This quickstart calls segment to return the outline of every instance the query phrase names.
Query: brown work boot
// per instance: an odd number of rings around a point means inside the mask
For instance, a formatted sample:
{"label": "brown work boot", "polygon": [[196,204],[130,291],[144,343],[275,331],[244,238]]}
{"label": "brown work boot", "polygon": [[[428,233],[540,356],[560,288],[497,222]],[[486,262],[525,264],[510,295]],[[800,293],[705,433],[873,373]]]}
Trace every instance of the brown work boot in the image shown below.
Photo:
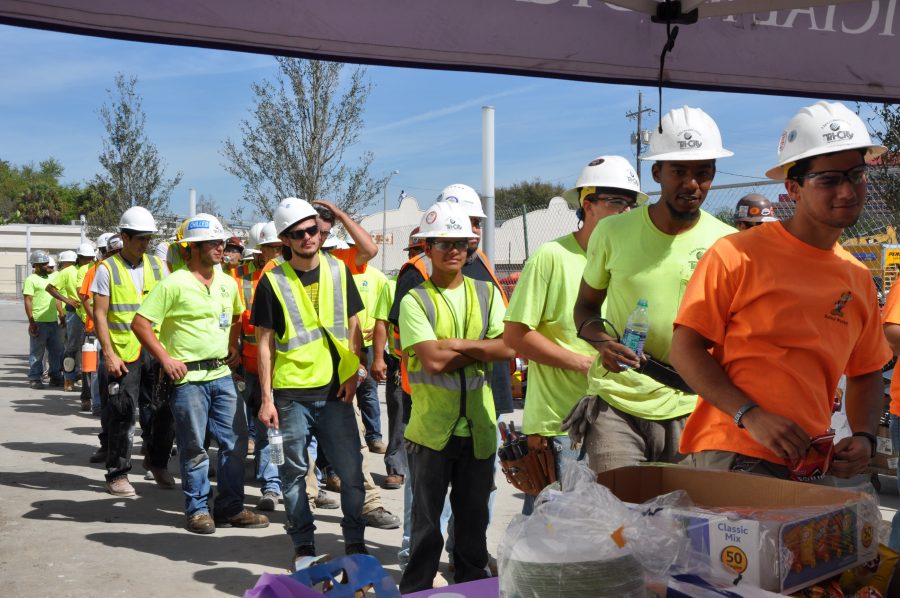
{"label": "brown work boot", "polygon": [[109,494],[121,497],[131,497],[136,496],[136,491],[129,481],[127,475],[120,475],[106,482],[106,489]]}
{"label": "brown work boot", "polygon": [[171,489],[175,488],[176,484],[175,480],[171,473],[165,467],[156,467],[150,464],[147,458],[145,458],[142,464],[145,470],[151,474],[153,479],[160,488]]}
{"label": "brown work boot", "polygon": [[213,520],[208,512],[201,512],[187,518],[186,529],[194,533],[201,534],[210,534],[214,533],[216,528]]}
{"label": "brown work boot", "polygon": [[71,392],[76,390],[75,385],[73,380],[64,380],[63,389],[66,392]]}
{"label": "brown work boot", "polygon": [[382,483],[382,487],[385,489],[399,489],[403,487],[404,481],[404,476],[397,474],[390,474],[385,477]]}
{"label": "brown work boot", "polygon": [[239,513],[226,519],[219,519],[215,521],[216,526],[221,527],[260,528],[268,527],[269,521],[266,516],[259,514],[252,513],[251,511],[244,509]]}
{"label": "brown work boot", "polygon": [[379,438],[367,441],[367,446],[369,451],[374,454],[385,454],[387,447],[385,443]]}
{"label": "brown work boot", "polygon": [[341,489],[341,481],[338,475],[334,474],[326,476],[325,483],[325,488],[330,491],[340,493]]}
{"label": "brown work boot", "polygon": [[83,412],[89,412],[92,410],[91,399],[89,398],[87,399],[81,399],[80,404],[80,411]]}

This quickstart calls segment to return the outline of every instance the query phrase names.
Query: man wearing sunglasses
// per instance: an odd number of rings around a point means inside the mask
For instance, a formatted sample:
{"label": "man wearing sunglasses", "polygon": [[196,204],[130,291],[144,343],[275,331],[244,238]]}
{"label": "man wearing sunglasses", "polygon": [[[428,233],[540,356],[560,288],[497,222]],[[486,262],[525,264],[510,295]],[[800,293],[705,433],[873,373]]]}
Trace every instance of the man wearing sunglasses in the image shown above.
{"label": "man wearing sunglasses", "polygon": [[257,365],[261,394],[261,405],[258,418],[266,427],[279,429],[282,433],[285,462],[280,468],[288,534],[293,544],[295,560],[315,556],[314,524],[306,489],[306,475],[313,464],[309,462],[306,450],[313,433],[341,479],[342,526],[346,554],[368,554],[364,543],[365,519],[362,514],[364,495],[360,442],[353,403],[358,377],[360,336],[357,315],[364,307],[348,267],[342,262],[322,252],[316,211],[307,201],[287,197],[276,208],[273,219],[278,236],[290,251],[290,258],[264,274],[258,283],[251,314],[257,341]]}
{"label": "man wearing sunglasses", "polygon": [[[583,440],[590,465],[596,472],[650,461],[679,462],[678,441],[686,418],[694,409],[696,397],[670,366],[672,324],[683,293],[701,255],[719,238],[735,230],[701,209],[716,172],[716,160],[734,155],[723,147],[717,124],[702,110],[685,106],[666,113],[651,136],[648,153],[641,158],[653,161],[652,177],[660,186],[659,201],[599,222],[588,243],[586,264],[574,309],[574,322],[580,337],[592,344],[598,353],[588,373],[588,386],[585,398],[579,402],[563,426],[575,441]],[[629,315],[641,299],[649,304],[649,329],[641,356],[620,341]],[[582,439],[575,421],[583,417],[593,422]]]}
{"label": "man wearing sunglasses", "polygon": [[[562,195],[572,205],[577,205],[577,231],[542,245],[528,260],[511,297],[505,320],[504,342],[529,361],[528,397],[525,403],[522,431],[527,434],[547,437],[555,447],[557,476],[561,473],[563,462],[574,460],[577,456],[562,439],[561,423],[580,399],[587,394],[587,375],[596,352],[588,343],[578,338],[572,317],[572,310],[587,260],[586,251],[590,237],[599,222],[609,216],[626,213],[649,198],[641,192],[637,175],[626,159],[619,156],[600,156],[589,163],[582,171],[574,187]],[[523,514],[531,514],[535,498],[527,494],[523,506]]]}
{"label": "man wearing sunglasses", "polygon": [[474,236],[465,211],[455,203],[437,202],[423,215],[419,236],[427,241],[425,251],[432,265],[431,277],[402,298],[399,319],[402,350],[407,354],[412,407],[405,433],[413,491],[409,561],[399,585],[403,594],[432,588],[443,548],[440,519],[448,489],[455,522],[454,578],[457,583],[486,578],[488,561],[486,534],[488,522],[488,497],[493,486],[495,453],[497,448],[495,411],[490,382],[491,362],[513,358],[514,352],[502,343],[502,320],[505,309],[496,287],[485,281],[477,281],[462,274],[470,241]]}
{"label": "man wearing sunglasses", "polygon": [[[174,415],[188,532],[211,535],[219,527],[264,528],[268,526],[268,518],[244,509],[244,463],[247,447],[247,424],[245,407],[238,397],[231,371],[240,364],[239,321],[242,305],[234,277],[218,268],[224,258],[226,238],[222,224],[213,216],[201,212],[187,221],[182,241],[187,245],[186,268],[175,271],[154,288],[135,316],[131,327],[141,343],[160,363],[162,372],[174,385],[171,395],[171,410]],[[212,493],[208,475],[209,457],[204,447],[207,429],[216,440],[218,451],[216,500],[211,513],[209,499]]]}
{"label": "man wearing sunglasses", "polygon": [[736,469],[786,478],[815,456],[818,443],[811,442],[830,428],[835,391],[842,373],[846,375],[845,409],[853,435],[834,444],[832,464],[824,463],[819,474],[849,477],[864,471],[875,451],[875,436],[883,399],[882,368],[891,355],[882,331],[876,295],[870,272],[837,243],[844,229],[856,223],[866,203],[867,161],[887,150],[872,143],[863,120],[841,103],[820,102],[800,110],[784,129],[779,146],[778,164],[765,174],[783,182],[795,208],[791,218],[722,239],[706,253],[688,287],[675,324],[672,359],[682,376],[702,397],[684,429],[680,451],[691,454],[696,465],[707,468]]}

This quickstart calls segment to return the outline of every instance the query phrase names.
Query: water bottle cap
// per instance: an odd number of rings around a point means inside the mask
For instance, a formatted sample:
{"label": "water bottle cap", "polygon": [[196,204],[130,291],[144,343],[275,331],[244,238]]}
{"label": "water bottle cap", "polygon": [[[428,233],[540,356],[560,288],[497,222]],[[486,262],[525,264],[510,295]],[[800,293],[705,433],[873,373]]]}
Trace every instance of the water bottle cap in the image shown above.
{"label": "water bottle cap", "polygon": [[638,300],[637,305],[640,307],[644,307],[644,308],[648,307],[648,303],[646,299],[642,298]]}

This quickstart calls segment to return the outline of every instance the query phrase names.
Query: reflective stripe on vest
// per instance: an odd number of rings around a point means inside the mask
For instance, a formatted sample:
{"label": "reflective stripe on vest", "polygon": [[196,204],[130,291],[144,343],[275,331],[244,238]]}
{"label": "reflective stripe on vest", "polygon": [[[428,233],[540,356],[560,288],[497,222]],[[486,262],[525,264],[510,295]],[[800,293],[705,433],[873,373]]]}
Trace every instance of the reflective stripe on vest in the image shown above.
{"label": "reflective stripe on vest", "polygon": [[292,266],[288,262],[278,266],[266,273],[284,312],[285,322],[284,334],[275,338],[275,356],[273,388],[312,388],[326,385],[332,380],[333,371],[329,366],[332,362],[330,345],[334,346],[339,358],[338,377],[341,384],[355,374],[359,365],[359,357],[350,351],[347,336],[345,286],[344,279],[346,268],[343,263],[320,253],[319,290],[319,310],[315,309]]}
{"label": "reflective stripe on vest", "polygon": [[[476,362],[452,372],[443,374],[429,374],[416,354],[411,350],[407,360],[408,377],[412,398],[412,410],[405,434],[406,439],[438,451],[443,449],[452,436],[460,419],[466,419],[474,444],[474,452],[477,459],[489,459],[496,450],[495,412],[490,384],[490,363]],[[441,298],[441,292],[430,280],[411,290],[418,304],[422,307],[437,339],[460,338],[471,340],[483,340],[487,334],[493,289],[491,283],[464,277],[467,314],[454,314],[451,307]]]}
{"label": "reflective stripe on vest", "polygon": [[143,263],[143,284],[142,295],[138,296],[137,290],[123,258],[119,255],[112,256],[102,262],[110,272],[111,283],[107,321],[111,342],[118,357],[127,362],[133,362],[139,358],[141,345],[131,330],[131,324],[136,313],[140,307],[143,299],[161,279],[161,261],[156,257],[145,254],[142,259]]}

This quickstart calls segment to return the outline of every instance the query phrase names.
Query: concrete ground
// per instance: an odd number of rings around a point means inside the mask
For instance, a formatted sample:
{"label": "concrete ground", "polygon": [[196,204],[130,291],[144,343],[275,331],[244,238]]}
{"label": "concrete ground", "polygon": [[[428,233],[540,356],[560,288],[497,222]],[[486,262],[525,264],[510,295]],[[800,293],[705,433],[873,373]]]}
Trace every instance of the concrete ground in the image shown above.
{"label": "concrete ground", "polygon": [[[183,498],[179,490],[163,490],[144,478],[138,455],[130,478],[138,493],[138,498],[114,498],[104,491],[103,468],[87,461],[98,445],[99,418],[79,411],[79,393],[63,393],[60,389],[30,390],[27,385],[27,327],[21,302],[0,298],[0,337],[7,340],[0,353],[0,485],[0,595],[14,597],[129,596],[133,597],[242,595],[264,573],[287,572],[292,556],[291,544],[283,529],[285,519],[282,505],[270,514],[271,526],[258,530],[221,529],[208,537],[184,531]],[[488,533],[488,545],[493,555],[510,519],[521,510],[522,498],[498,473],[498,493],[493,520]],[[399,581],[397,552],[402,531],[367,529],[366,538],[369,549]],[[339,510],[316,511],[318,553],[343,554]],[[882,477],[881,510],[888,521],[893,514],[898,500],[894,478]],[[402,517],[402,490],[380,490],[386,509]],[[246,506],[253,509],[259,497],[259,489],[247,475]],[[367,455],[377,484],[385,472],[381,455]],[[503,419],[521,423],[521,409]],[[175,459],[168,467],[178,477]],[[448,577],[445,556],[441,571]],[[248,474],[253,470],[248,458]]]}
{"label": "concrete ground", "polygon": [[[61,389],[30,390],[27,384],[27,326],[21,301],[0,299],[0,338],[6,339],[5,348],[0,348],[0,570],[0,595],[13,597],[128,596],[134,597],[243,595],[263,573],[286,573],[294,552],[282,525],[286,522],[282,504],[270,515],[270,527],[256,530],[218,529],[214,535],[200,536],[184,531],[183,496],[179,489],[165,490],[144,479],[137,437],[131,480],[138,493],[137,498],[117,498],[105,493],[102,465],[89,464],[89,457],[98,446],[99,418],[79,411],[79,392],[63,393]],[[522,497],[498,474],[499,495],[488,539],[493,554],[510,519],[521,510]],[[366,529],[367,547],[399,581],[397,551],[401,541],[401,530]],[[318,553],[344,554],[340,526],[341,510],[316,510]],[[380,490],[386,509],[402,517],[402,490]],[[246,507],[253,509],[261,493],[250,474],[246,486]],[[382,455],[367,455],[377,484],[385,474]],[[177,462],[173,457],[168,466],[179,482]],[[521,422],[520,409],[510,418]],[[448,576],[445,555],[441,570]],[[252,473],[252,460],[248,459],[248,474]]]}

